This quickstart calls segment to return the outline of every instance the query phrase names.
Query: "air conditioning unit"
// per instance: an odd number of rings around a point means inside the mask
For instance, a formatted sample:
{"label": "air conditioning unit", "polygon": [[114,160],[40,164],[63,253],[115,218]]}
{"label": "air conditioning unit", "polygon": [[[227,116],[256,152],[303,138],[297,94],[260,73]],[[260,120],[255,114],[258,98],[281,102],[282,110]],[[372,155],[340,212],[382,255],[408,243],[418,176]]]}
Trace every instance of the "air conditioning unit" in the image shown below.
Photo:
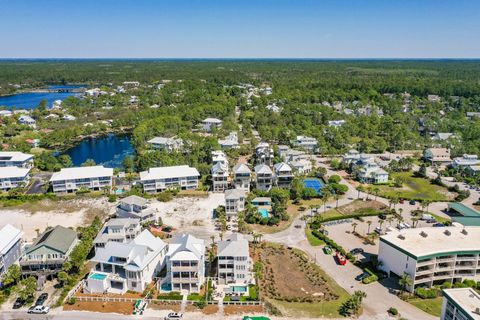
{"label": "air conditioning unit", "polygon": [[475,313],[479,315],[480,315],[480,307],[478,307],[474,310],[474,314]]}

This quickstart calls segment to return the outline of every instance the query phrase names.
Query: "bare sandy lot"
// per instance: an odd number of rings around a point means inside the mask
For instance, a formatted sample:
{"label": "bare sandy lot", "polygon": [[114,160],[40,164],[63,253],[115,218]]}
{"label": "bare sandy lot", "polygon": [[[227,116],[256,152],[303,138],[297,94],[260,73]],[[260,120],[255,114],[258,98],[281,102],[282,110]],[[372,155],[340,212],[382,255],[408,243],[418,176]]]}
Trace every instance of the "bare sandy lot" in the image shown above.
{"label": "bare sandy lot", "polygon": [[10,208],[2,208],[0,211],[0,226],[10,224],[24,231],[24,239],[28,242],[33,240],[37,235],[37,228],[39,233],[51,226],[61,225],[65,227],[76,227],[84,225],[88,223],[97,215],[103,217],[109,212],[111,204],[107,202],[103,197],[98,199],[81,199],[58,201],[45,200],[33,203]]}

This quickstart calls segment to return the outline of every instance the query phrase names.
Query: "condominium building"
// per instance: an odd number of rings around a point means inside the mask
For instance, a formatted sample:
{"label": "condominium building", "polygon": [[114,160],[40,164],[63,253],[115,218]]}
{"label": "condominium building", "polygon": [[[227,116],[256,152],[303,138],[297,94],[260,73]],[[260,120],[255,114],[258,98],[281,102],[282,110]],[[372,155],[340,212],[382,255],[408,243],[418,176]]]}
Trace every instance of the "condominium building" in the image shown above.
{"label": "condominium building", "polygon": [[145,193],[150,193],[162,192],[166,190],[177,188],[183,190],[192,190],[198,188],[200,175],[197,169],[186,165],[179,165],[181,166],[159,167],[151,168],[147,171],[140,172],[140,181],[143,187]]}
{"label": "condominium building", "polygon": [[164,150],[168,152],[180,151],[183,147],[183,143],[182,139],[174,137],[155,137],[146,142],[148,143],[155,149]]}
{"label": "condominium building", "polygon": [[440,320],[480,320],[480,294],[472,288],[457,288],[455,289],[449,289],[443,290],[443,297],[442,310]]}
{"label": "condominium building", "polygon": [[287,164],[283,162],[274,165],[275,183],[278,187],[283,188],[289,188],[293,180],[293,172],[291,167]]}
{"label": "condominium building", "polygon": [[193,236],[186,234],[181,234],[176,237],[170,242],[167,257],[167,275],[170,279],[171,287],[173,291],[178,291],[185,290],[189,292],[199,292],[201,286],[205,280],[205,244],[204,240],[198,239]]}
{"label": "condominium building", "polygon": [[257,189],[267,191],[271,189],[273,185],[273,173],[271,169],[267,165],[261,164],[254,167],[255,174],[256,188]]}
{"label": "condominium building", "polygon": [[251,171],[249,167],[246,164],[240,163],[233,167],[233,177],[234,175],[233,182],[235,188],[244,190],[248,193],[250,191]]}
{"label": "condominium building", "polygon": [[406,272],[411,278],[413,282],[408,291],[413,291],[416,287],[421,286],[429,287],[447,281],[452,282],[459,282],[467,279],[480,280],[480,231],[480,227],[464,227],[458,225],[450,227],[438,228],[433,227],[406,229],[399,231],[393,230],[380,237],[378,260],[382,262],[381,268],[390,275],[394,274],[400,277]]}
{"label": "condominium building", "polygon": [[20,187],[25,187],[29,185],[30,177],[29,173],[31,168],[15,167],[0,167],[0,190],[8,191],[8,190]]}
{"label": "condominium building", "polygon": [[[22,242],[23,232],[9,224],[7,224],[0,229],[0,278],[8,269],[12,265],[20,258],[23,241]],[[0,284],[1,287],[1,281]]]}
{"label": "condominium building", "polygon": [[247,239],[240,233],[235,233],[227,239],[218,243],[217,268],[219,283],[226,284],[230,283],[237,284],[248,284],[252,281],[251,273],[252,261],[249,254],[249,244]]}
{"label": "condominium building", "polygon": [[244,210],[245,210],[245,204],[246,194],[244,190],[240,189],[231,189],[225,191],[225,209],[227,216],[233,216]]}
{"label": "condominium building", "polygon": [[96,237],[93,241],[95,248],[104,248],[109,241],[117,242],[126,243],[132,240],[141,233],[142,229],[139,219],[127,218],[113,218],[106,222]]}
{"label": "condominium building", "polygon": [[125,243],[117,242],[113,241],[107,242],[104,248],[97,248],[95,255],[90,261],[94,264],[93,268],[87,279],[85,290],[91,293],[103,293],[107,292],[112,293],[123,294],[128,291],[143,292],[152,281],[154,276],[161,271],[168,248],[167,244],[159,238],[152,235],[148,230],[145,230],[129,242]]}
{"label": "condominium building", "polygon": [[53,174],[50,180],[54,193],[71,193],[83,188],[91,190],[101,190],[106,188],[110,190],[112,186],[113,174],[113,168],[106,168],[102,166],[90,166],[86,167],[64,168],[60,171]]}
{"label": "condominium building", "polygon": [[156,216],[154,210],[148,206],[148,200],[142,197],[133,195],[127,197],[120,200],[116,208],[116,216],[122,218],[133,218],[138,219],[142,223],[151,221],[155,220]]}
{"label": "condominium building", "polygon": [[34,164],[34,159],[33,161],[34,156],[30,154],[26,154],[21,152],[3,151],[1,152],[0,153],[0,167],[10,167],[29,168],[33,168]]}

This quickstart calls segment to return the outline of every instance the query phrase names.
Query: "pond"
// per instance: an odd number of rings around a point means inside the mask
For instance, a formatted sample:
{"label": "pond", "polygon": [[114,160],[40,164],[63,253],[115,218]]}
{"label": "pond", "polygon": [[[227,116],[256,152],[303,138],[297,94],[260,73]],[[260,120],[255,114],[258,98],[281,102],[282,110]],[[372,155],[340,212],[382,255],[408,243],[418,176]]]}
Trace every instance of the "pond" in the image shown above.
{"label": "pond", "polygon": [[[47,100],[47,106],[50,108],[55,100],[63,100],[68,97],[78,95],[78,93],[70,92],[28,92],[5,96],[0,97],[0,107],[7,107],[7,109],[11,109],[15,107],[17,109],[33,109],[37,107],[42,100]],[[80,85],[52,85],[47,88],[61,91],[62,90],[74,89],[84,87]]]}
{"label": "pond", "polygon": [[70,156],[74,165],[75,166],[79,166],[88,159],[94,160],[96,164],[112,168],[121,168],[125,157],[134,154],[134,149],[132,145],[130,136],[126,135],[118,135],[110,134],[105,136],[89,138],[85,139],[74,147],[65,151],[64,153]]}

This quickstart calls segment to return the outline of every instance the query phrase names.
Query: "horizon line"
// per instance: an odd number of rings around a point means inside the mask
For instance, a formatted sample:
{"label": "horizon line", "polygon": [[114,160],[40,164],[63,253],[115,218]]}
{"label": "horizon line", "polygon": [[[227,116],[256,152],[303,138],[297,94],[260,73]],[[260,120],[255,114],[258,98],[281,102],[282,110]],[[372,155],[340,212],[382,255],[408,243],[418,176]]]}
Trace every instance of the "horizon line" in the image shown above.
{"label": "horizon line", "polygon": [[306,61],[337,60],[353,61],[364,60],[364,61],[373,60],[385,61],[392,60],[403,60],[407,61],[424,60],[480,60],[480,57],[379,57],[375,58],[371,57],[352,57],[348,58],[344,57],[311,57],[307,58],[297,57],[143,57],[145,58],[137,57],[51,57],[47,58],[43,57],[0,57],[0,61],[15,60],[302,60]]}

